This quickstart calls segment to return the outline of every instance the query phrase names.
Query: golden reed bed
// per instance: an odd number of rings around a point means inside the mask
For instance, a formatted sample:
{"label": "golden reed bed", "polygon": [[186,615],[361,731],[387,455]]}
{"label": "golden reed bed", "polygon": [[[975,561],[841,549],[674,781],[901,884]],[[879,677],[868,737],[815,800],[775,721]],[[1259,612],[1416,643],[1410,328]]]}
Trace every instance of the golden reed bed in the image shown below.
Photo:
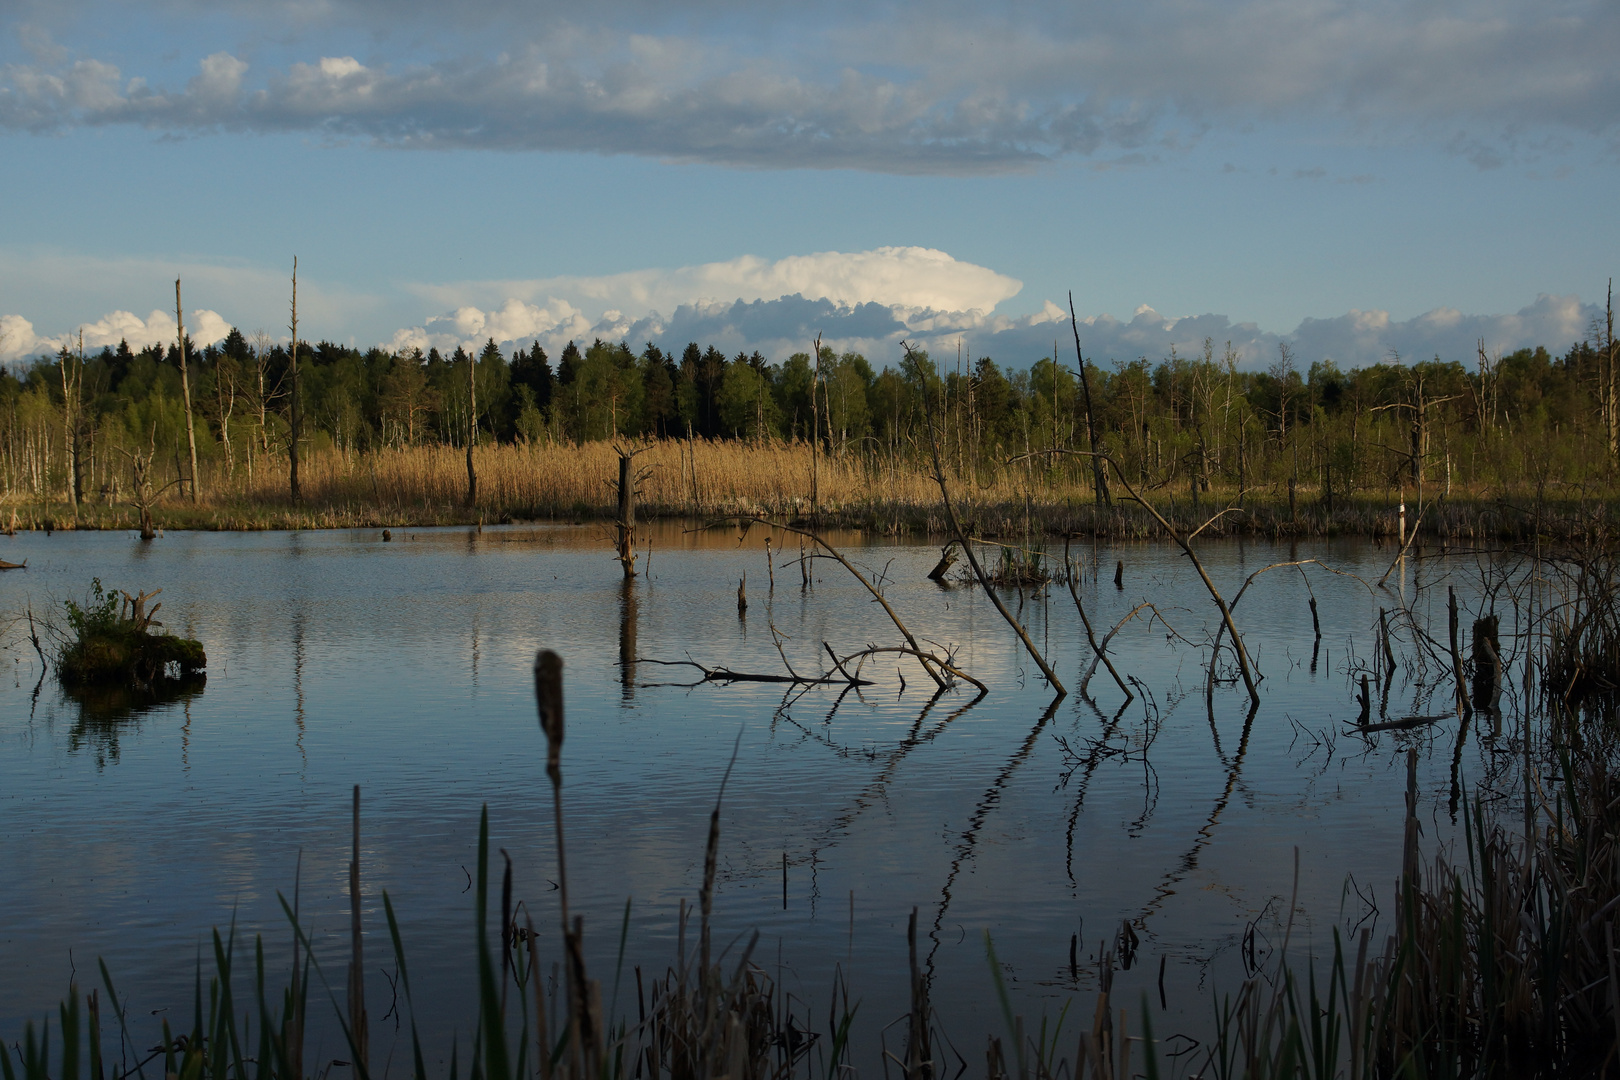
{"label": "golden reed bed", "polygon": [[[493,523],[517,520],[609,518],[615,513],[618,460],[612,443],[491,445],[474,449],[478,498],[468,506],[465,450],[444,447],[386,449],[364,454],[327,449],[313,451],[301,462],[301,501],[289,499],[286,460],[260,461],[251,474],[241,462],[229,474],[220,461],[201,463],[201,495],[195,504],[180,486],[169,488],[152,512],[160,527],[239,530]],[[750,513],[803,520],[818,506],[824,524],[889,534],[942,534],[946,531],[937,486],[920,460],[851,453],[818,459],[812,485],[812,456],[808,444],[665,440],[639,454],[638,516],[702,519]],[[970,529],[982,535],[1096,534],[1139,539],[1163,535],[1145,511],[1121,500],[1100,510],[1093,504],[1089,468],[1081,458],[1066,458],[1055,464],[946,462],[952,495]],[[1620,518],[1612,498],[1564,492],[1542,498],[1457,487],[1451,499],[1429,504],[1420,520],[1423,534],[1463,538],[1580,535]],[[1395,536],[1399,492],[1367,491],[1338,495],[1329,506],[1318,488],[1300,485],[1291,506],[1284,485],[1272,484],[1245,492],[1244,513],[1228,515],[1203,534]],[[90,499],[76,511],[60,492],[50,499],[15,497],[0,503],[0,526],[27,528],[133,528],[139,519],[134,503],[117,491]],[[1174,521],[1190,527],[1236,499],[1236,490],[1219,486],[1193,501],[1185,485],[1151,488],[1147,496]],[[1418,525],[1418,503],[1409,491],[1409,525]]]}

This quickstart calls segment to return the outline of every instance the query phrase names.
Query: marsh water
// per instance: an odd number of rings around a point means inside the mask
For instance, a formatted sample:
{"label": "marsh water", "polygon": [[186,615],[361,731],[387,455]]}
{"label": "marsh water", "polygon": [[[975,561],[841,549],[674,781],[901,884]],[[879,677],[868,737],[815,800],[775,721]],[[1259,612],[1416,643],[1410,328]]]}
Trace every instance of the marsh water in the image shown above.
{"label": "marsh water", "polygon": [[[1150,1001],[1157,1032],[1207,1032],[1212,990],[1232,990],[1281,940],[1299,856],[1293,950],[1329,952],[1334,929],[1370,924],[1384,934],[1400,857],[1407,746],[1419,747],[1421,812],[1428,849],[1453,835],[1452,799],[1489,768],[1493,750],[1451,717],[1406,732],[1355,733],[1356,692],[1380,613],[1403,603],[1443,641],[1446,585],[1477,607],[1477,558],[1429,554],[1375,590],[1394,552],[1362,542],[1205,544],[1204,560],[1228,598],[1252,571],[1281,560],[1316,558],[1365,581],[1307,566],[1258,577],[1234,613],[1265,680],[1253,716],[1227,651],[1213,696],[1206,700],[1204,664],[1217,613],[1183,555],[1162,543],[1075,546],[1081,594],[1100,636],[1144,599],[1154,603],[1114,637],[1110,652],[1138,689],[1130,704],[1101,668],[1083,697],[1078,674],[1090,659],[1073,601],[1064,587],[1003,592],[1072,692],[1057,702],[980,589],[928,582],[938,544],[836,536],[918,636],[945,645],[991,692],[935,691],[916,664],[886,655],[867,664],[868,687],[693,683],[695,669],[644,662],[688,660],[771,674],[785,670],[770,631],[800,673],[825,669],[824,641],[841,653],[898,640],[882,611],[837,563],[816,560],[804,585],[797,538],[765,530],[648,528],[637,582],[625,584],[599,524],[464,529],[277,533],[173,533],[145,545],[126,533],[30,533],[0,541],[0,557],[29,566],[0,576],[0,611],[54,611],[95,579],[130,592],[160,588],[165,628],[201,639],[210,657],[206,685],[168,703],[73,701],[42,673],[25,634],[8,639],[0,710],[0,1029],[8,1041],[105,960],[127,1002],[134,1039],[154,1041],[159,1019],[188,1025],[199,952],[209,971],[209,928],[264,935],[271,979],[285,978],[290,933],[276,896],[294,891],[339,1000],[347,951],[351,786],[362,786],[362,868],[373,1057],[401,1062],[383,889],[399,914],[423,1036],[442,1062],[453,1030],[466,1037],[475,998],[472,877],[480,809],[488,806],[492,847],[511,855],[516,896],[547,931],[556,921],[554,832],[530,667],[537,648],[554,648],[566,661],[567,729],[563,766],[571,905],[584,915],[594,972],[610,992],[626,901],[630,904],[619,1010],[633,1009],[634,965],[658,973],[675,958],[678,902],[697,898],[708,818],[736,748],[722,807],[717,915],[722,943],[757,928],[755,959],[823,1023],[835,967],[848,980],[862,1046],[906,1009],[906,918],[917,907],[921,953],[942,1019],[971,1058],[1000,1022],[985,945],[988,931],[1016,1010],[1033,1022],[1073,1001],[1089,1022],[1097,951],[1130,923],[1136,952],[1114,993],[1133,1012]],[[1400,668],[1380,714],[1449,713],[1452,685],[1397,634]],[[308,1061],[347,1057],[330,1024],[315,1029]],[[735,596],[744,573],[749,605],[740,617]],[[330,1012],[317,982],[311,1017]]]}

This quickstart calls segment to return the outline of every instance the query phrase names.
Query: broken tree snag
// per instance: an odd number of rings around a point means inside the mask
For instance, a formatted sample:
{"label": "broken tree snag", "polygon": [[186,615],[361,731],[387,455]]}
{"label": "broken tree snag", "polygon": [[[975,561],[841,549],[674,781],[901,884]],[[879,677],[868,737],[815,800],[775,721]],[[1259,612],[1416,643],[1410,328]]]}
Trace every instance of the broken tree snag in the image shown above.
{"label": "broken tree snag", "polygon": [[744,572],[737,589],[737,610],[740,618],[745,616],[747,608],[746,585],[746,572]]}
{"label": "broken tree snag", "polygon": [[946,575],[957,561],[956,542],[952,541],[941,549],[941,558],[927,576],[929,580],[942,583]]}
{"label": "broken tree snag", "polygon": [[1386,677],[1392,676],[1395,669],[1395,660],[1390,641],[1390,632],[1388,628],[1388,616],[1387,609],[1380,608],[1379,621],[1379,638],[1381,645],[1381,652],[1386,664]]}
{"label": "broken tree snag", "polygon": [[1064,556],[1068,588],[1076,605],[1094,656],[1093,662],[1080,684],[1080,693],[1086,697],[1089,681],[1099,659],[1104,664],[1120,689],[1126,694],[1127,704],[1135,696],[1106,655],[1106,644],[1099,645],[1089,618],[1077,590],[1078,569],[1069,562],[1069,540],[1066,536]]}
{"label": "broken tree snag", "polygon": [[1473,692],[1475,709],[1495,716],[1500,693],[1502,668],[1499,645],[1499,618],[1493,615],[1477,619],[1473,625],[1473,656],[1474,679]]}
{"label": "broken tree snag", "polygon": [[[1287,568],[1297,568],[1310,591],[1309,579],[1304,575],[1304,566],[1315,565],[1335,575],[1352,578],[1372,592],[1372,587],[1358,575],[1334,568],[1315,559],[1295,560],[1270,564],[1251,573],[1239,588],[1228,606],[1228,611],[1234,611],[1243,598],[1248,588],[1261,576],[1273,570]],[[1209,688],[1213,689],[1215,673],[1214,663],[1222,645],[1226,631],[1224,622],[1217,630],[1211,655],[1209,674]],[[1318,643],[1320,638],[1319,623],[1317,624],[1314,592],[1310,592],[1311,610]]]}
{"label": "broken tree snag", "polygon": [[1114,584],[1117,590],[1123,590],[1123,560],[1118,560],[1116,566],[1116,570],[1114,578]]}
{"label": "broken tree snag", "polygon": [[1468,699],[1459,645],[1459,611],[1454,587],[1448,587],[1448,615],[1449,645],[1455,683],[1457,705],[1459,712],[1465,716],[1471,714],[1472,708]]}
{"label": "broken tree snag", "polygon": [[[1158,523],[1189,559],[1220,612],[1223,624],[1233,640],[1233,646],[1239,662],[1240,672],[1252,702],[1257,705],[1260,699],[1252,666],[1227,604],[1213,582],[1190,543],[1198,534],[1229,512],[1239,511],[1238,507],[1230,506],[1214,514],[1198,527],[1184,537],[1153,505],[1142,497],[1129,482],[1123,469],[1115,459],[1106,454],[1060,448],[1041,452],[1045,454],[1064,454],[1099,458],[1111,467],[1129,499],[1144,508]],[[1013,463],[1032,454],[1010,459]],[[1121,575],[1116,571],[1116,584]]]}
{"label": "broken tree snag", "polygon": [[616,443],[613,448],[618,457],[618,478],[615,486],[617,495],[616,537],[617,559],[622,565],[624,578],[629,579],[635,577],[635,502],[641,482],[651,474],[649,469],[637,470],[633,462],[636,457],[650,449],[650,444],[635,448]]}
{"label": "broken tree snag", "polygon": [[[979,561],[954,512],[938,448],[938,442],[932,420],[925,410],[924,421],[927,428],[933,468],[933,477],[940,489],[947,520],[957,541],[967,558],[977,580],[999,613],[1021,640],[1027,652],[1058,695],[1065,696],[1067,692],[1061,681],[1034,644],[1025,630],[1001,600]],[[902,341],[901,345],[907,356],[920,371],[922,367],[908,343]],[[926,381],[923,388],[926,397]]]}

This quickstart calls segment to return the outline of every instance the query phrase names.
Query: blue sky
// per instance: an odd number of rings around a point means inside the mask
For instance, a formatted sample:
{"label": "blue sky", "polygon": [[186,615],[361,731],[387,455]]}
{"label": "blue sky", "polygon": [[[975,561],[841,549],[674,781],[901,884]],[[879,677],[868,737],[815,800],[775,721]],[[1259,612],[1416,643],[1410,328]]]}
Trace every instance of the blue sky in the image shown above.
{"label": "blue sky", "polygon": [[1471,360],[1479,337],[1495,352],[1534,343],[1561,350],[1588,331],[1620,246],[1615,194],[1620,151],[1620,15],[1614,3],[1163,2],[970,5],[707,3],[358,0],[9,0],[0,14],[0,206],[0,359],[32,355],[84,327],[86,343],[171,334],[174,276],[186,279],[187,324],[206,337],[231,324],[284,338],[291,256],[300,258],[301,333],[365,346],[620,337],[678,347],[691,338],[783,356],[816,334],[889,362],[900,338],[1025,365],[1072,335],[1057,313],[1072,288],[1088,353],[1106,361],[1232,341],[1249,365],[1269,363],[1278,340],[1293,340],[1301,361],[1370,362],[1394,351]]}

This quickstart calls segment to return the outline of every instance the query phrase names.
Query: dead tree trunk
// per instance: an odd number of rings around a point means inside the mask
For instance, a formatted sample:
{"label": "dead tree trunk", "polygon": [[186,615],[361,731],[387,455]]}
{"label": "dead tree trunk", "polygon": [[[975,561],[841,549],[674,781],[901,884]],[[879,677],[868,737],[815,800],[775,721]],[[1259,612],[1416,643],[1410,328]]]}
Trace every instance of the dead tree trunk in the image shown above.
{"label": "dead tree trunk", "polygon": [[811,392],[812,426],[811,439],[812,478],[812,524],[819,529],[819,439],[820,435],[819,402],[817,390],[820,379],[820,359],[821,337],[819,332],[814,342],[813,373]]}
{"label": "dead tree trunk", "polygon": [[1606,391],[1608,404],[1609,428],[1609,449],[1612,457],[1620,457],[1620,373],[1615,369],[1617,360],[1614,333],[1614,316],[1612,298],[1612,277],[1608,285],[1605,314],[1605,346],[1607,377]]}
{"label": "dead tree trunk", "polygon": [[182,377],[184,409],[186,420],[190,467],[190,490],[191,500],[194,505],[198,502],[196,441],[188,372],[186,336],[184,332],[181,296],[181,279],[176,278],[176,308],[179,361]]}
{"label": "dead tree trunk", "polygon": [[1078,325],[1071,292],[1069,298],[1071,313],[1071,325],[1075,339],[1077,359],[1086,408],[1089,451],[1092,455],[1092,462],[1095,501],[1098,506],[1108,505],[1110,501],[1107,484],[1105,467],[1098,455],[1099,451],[1094,410],[1089,379],[1079,340]]}
{"label": "dead tree trunk", "polygon": [[623,445],[614,445],[618,460],[616,538],[617,558],[623,569],[624,579],[635,578],[635,530],[636,526],[635,503],[640,483],[650,475],[650,470],[637,470],[633,462],[636,457],[650,449],[650,445],[632,449]]}
{"label": "dead tree trunk", "polygon": [[71,468],[70,495],[76,520],[83,495],[83,484],[81,459],[82,405],[82,386],[84,367],[82,329],[79,334],[76,372],[72,363],[74,358],[64,346],[59,359],[63,391],[64,433],[65,450]]}
{"label": "dead tree trunk", "polygon": [[466,501],[469,509],[476,504],[477,490],[477,479],[474,465],[473,452],[477,437],[476,379],[476,357],[469,353],[468,358],[469,384],[469,407],[467,445],[466,450],[467,492]]}
{"label": "dead tree trunk", "polygon": [[296,284],[297,270],[297,256],[293,263],[292,285],[290,364],[291,386],[289,455],[289,489],[291,499],[296,502],[301,498],[299,475],[299,444],[301,422],[297,351],[298,352]]}

